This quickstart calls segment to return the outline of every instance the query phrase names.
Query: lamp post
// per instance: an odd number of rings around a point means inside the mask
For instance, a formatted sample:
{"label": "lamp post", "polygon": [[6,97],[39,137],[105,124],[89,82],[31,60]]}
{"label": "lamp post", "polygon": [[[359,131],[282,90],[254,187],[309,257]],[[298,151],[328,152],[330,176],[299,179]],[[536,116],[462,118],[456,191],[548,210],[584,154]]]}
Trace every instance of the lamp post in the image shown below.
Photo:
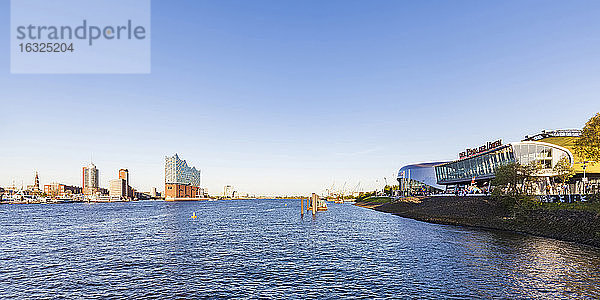
{"label": "lamp post", "polygon": [[386,196],[386,192],[385,189],[387,186],[387,179],[388,178],[384,177],[385,185],[384,184],[383,192],[384,196]]}
{"label": "lamp post", "polygon": [[586,187],[587,181],[586,172],[587,164],[590,163],[594,163],[597,161],[585,161],[581,162],[578,162],[584,165],[582,166],[583,170],[583,177],[582,181],[583,185],[583,194],[586,194]]}
{"label": "lamp post", "polygon": [[586,185],[587,181],[586,174],[587,161],[584,161],[583,164],[583,177],[582,181],[583,185],[583,193],[585,196],[586,192]]}

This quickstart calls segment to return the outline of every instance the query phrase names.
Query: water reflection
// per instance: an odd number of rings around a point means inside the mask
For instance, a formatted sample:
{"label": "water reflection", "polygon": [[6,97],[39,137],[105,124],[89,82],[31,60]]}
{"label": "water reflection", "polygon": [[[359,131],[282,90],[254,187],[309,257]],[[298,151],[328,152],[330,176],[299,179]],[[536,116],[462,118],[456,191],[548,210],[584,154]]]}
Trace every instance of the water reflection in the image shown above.
{"label": "water reflection", "polygon": [[[51,205],[0,205],[0,297],[77,297],[94,298],[117,297],[179,297],[358,298],[412,297],[447,298],[598,298],[600,249],[525,235],[424,223],[349,205],[331,204],[327,212],[300,218],[300,201],[248,201],[167,203],[163,202],[146,202],[91,205],[77,204]],[[197,219],[189,218],[195,212]]]}

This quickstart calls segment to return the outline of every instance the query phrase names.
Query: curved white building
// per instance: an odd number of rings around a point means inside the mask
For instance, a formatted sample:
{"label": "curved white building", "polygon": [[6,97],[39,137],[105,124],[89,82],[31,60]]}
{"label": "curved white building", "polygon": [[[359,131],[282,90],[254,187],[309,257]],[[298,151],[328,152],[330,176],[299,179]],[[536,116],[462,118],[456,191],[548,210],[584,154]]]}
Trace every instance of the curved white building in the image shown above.
{"label": "curved white building", "polygon": [[542,166],[542,170],[535,176],[544,177],[549,177],[558,175],[552,170],[561,158],[566,157],[572,166],[574,162],[574,158],[572,153],[566,148],[553,144],[543,142],[529,141],[517,142],[504,145],[447,163],[436,166],[435,170],[438,184],[444,185],[459,184],[468,184],[474,181],[478,182],[492,179],[498,167],[507,163],[516,162],[523,165],[534,163],[538,163]]}
{"label": "curved white building", "polygon": [[444,186],[437,183],[435,168],[437,166],[448,162],[428,162],[426,163],[422,163],[407,165],[401,168],[398,173],[397,179],[399,183],[400,191],[405,195],[436,193],[445,190]]}
{"label": "curved white building", "polygon": [[568,182],[570,192],[583,194],[600,192],[600,162],[587,161],[575,153],[575,143],[581,134],[581,130],[565,130],[543,131],[539,134],[525,137],[524,141],[504,144],[499,140],[474,148],[468,149],[459,154],[460,159],[448,162],[414,164],[405,166],[399,171],[398,180],[402,190],[409,193],[417,191],[434,192],[445,189],[450,190],[461,189],[468,186],[476,186],[486,191],[495,175],[496,170],[499,166],[514,162],[523,165],[538,164],[543,168],[533,176],[539,177],[537,191],[541,193],[556,192],[557,181],[551,178],[557,175],[554,168],[561,159],[566,158],[576,174]]}

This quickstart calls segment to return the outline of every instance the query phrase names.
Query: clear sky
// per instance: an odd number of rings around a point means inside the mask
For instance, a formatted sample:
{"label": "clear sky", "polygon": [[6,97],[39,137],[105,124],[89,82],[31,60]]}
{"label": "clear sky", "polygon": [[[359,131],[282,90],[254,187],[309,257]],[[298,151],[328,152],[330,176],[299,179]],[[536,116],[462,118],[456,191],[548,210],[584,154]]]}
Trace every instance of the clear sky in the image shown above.
{"label": "clear sky", "polygon": [[81,168],[92,159],[101,171],[101,185],[107,187],[119,168],[129,168],[132,185],[143,192],[154,186],[164,190],[164,156],[176,153],[203,172],[203,184],[213,194],[221,194],[226,183],[243,193],[270,194],[290,194],[322,192],[332,184],[373,188],[394,180],[396,170],[408,163],[455,159],[461,150],[500,138],[509,143],[544,129],[580,128],[600,107],[600,1],[277,1],[152,1],[152,74],[141,75],[10,75],[9,35],[10,1],[0,0],[0,8],[0,100],[0,186],[32,182],[35,169],[44,185],[54,181],[81,186]]}

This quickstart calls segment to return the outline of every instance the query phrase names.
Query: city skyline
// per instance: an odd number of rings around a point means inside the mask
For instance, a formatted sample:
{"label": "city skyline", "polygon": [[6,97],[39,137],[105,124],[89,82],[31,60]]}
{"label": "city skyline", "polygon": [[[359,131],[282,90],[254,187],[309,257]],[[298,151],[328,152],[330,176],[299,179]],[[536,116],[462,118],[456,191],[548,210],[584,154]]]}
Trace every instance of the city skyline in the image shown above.
{"label": "city skyline", "polygon": [[[81,168],[89,162],[91,153],[100,172],[100,186],[107,188],[113,173],[122,168],[129,168],[131,185],[142,192],[164,185],[164,156],[177,153],[202,171],[202,185],[212,192],[222,191],[225,184],[251,194],[306,194],[325,191],[332,183],[381,187],[402,166],[408,163],[456,159],[458,153],[491,140],[518,141],[541,130],[580,128],[600,107],[598,103],[600,68],[598,31],[600,3],[582,2],[507,1],[499,3],[460,2],[442,3],[433,11],[428,4],[394,1],[373,3],[340,1],[284,4],[275,1],[235,2],[152,2],[152,73],[147,75],[10,75],[9,59],[0,61],[1,116],[0,131],[5,146],[0,147],[0,186],[32,182],[34,172],[39,170],[41,185],[53,182],[81,186]],[[0,54],[9,58],[9,30],[1,30]],[[0,19],[8,24],[9,1],[2,1]]]}
{"label": "city skyline", "polygon": [[600,299],[600,17],[600,1],[504,0],[500,1],[318,0],[0,0],[0,87],[0,263],[2,283],[0,298],[233,299],[522,299]]}

